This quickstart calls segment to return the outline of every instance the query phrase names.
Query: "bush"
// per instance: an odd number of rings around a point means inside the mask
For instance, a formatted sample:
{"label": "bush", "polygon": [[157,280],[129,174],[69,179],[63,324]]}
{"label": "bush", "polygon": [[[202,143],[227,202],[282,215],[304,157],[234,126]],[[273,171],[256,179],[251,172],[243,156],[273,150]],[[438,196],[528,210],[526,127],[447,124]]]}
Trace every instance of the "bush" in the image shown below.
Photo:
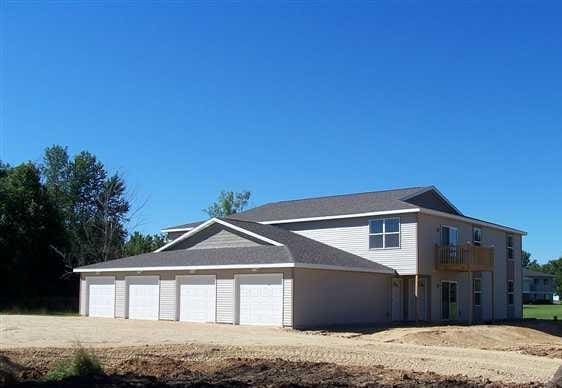
{"label": "bush", "polygon": [[78,345],[74,351],[72,356],[59,361],[54,366],[46,375],[46,379],[52,381],[57,381],[72,377],[78,377],[99,375],[103,374],[103,369],[97,357],[93,353],[88,351],[79,345]]}

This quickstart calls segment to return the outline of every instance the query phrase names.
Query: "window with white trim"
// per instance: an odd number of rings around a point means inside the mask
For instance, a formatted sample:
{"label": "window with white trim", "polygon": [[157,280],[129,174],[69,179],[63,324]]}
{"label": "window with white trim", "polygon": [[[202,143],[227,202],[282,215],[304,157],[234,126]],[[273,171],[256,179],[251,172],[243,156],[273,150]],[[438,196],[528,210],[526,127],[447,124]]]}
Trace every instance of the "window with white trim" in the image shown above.
{"label": "window with white trim", "polygon": [[510,260],[514,259],[513,236],[514,235],[508,234],[506,240],[506,247],[507,253],[506,251],[507,257],[507,259],[511,259]]}
{"label": "window with white trim", "polygon": [[477,246],[480,246],[482,242],[482,229],[478,227],[473,227],[473,244]]}
{"label": "window with white trim", "polygon": [[400,218],[397,217],[393,218],[385,218],[369,220],[369,249],[375,249],[398,248],[400,247]]}
{"label": "window with white trim", "polygon": [[473,302],[474,306],[480,306],[481,304],[481,296],[482,292],[481,283],[481,279],[479,278],[474,278],[473,281]]}
{"label": "window with white trim", "polygon": [[507,283],[507,291],[508,301],[508,305],[513,305],[514,303],[514,281],[512,280],[508,280]]}

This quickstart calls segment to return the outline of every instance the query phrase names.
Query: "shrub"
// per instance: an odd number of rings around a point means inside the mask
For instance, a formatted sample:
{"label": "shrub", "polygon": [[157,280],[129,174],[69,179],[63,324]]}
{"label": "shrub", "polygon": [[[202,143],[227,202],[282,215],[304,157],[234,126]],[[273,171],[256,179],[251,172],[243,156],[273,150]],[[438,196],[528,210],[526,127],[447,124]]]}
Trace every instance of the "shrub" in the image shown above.
{"label": "shrub", "polygon": [[88,351],[79,345],[78,345],[70,357],[63,359],[56,363],[52,369],[46,374],[46,379],[52,381],[59,381],[70,377],[99,375],[103,374],[103,370],[97,357],[93,353]]}

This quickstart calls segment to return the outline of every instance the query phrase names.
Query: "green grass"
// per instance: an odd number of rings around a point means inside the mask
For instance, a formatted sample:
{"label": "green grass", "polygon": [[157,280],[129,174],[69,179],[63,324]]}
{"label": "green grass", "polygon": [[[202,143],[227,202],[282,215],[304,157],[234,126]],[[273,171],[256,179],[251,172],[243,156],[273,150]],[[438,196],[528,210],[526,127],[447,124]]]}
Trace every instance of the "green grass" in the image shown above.
{"label": "green grass", "polygon": [[558,320],[562,320],[562,304],[555,304],[553,305],[524,305],[523,310],[523,314],[524,318],[528,318],[543,319],[552,320],[554,316],[558,316]]}
{"label": "green grass", "polygon": [[44,378],[49,381],[59,381],[73,377],[83,377],[99,375],[103,375],[103,369],[98,359],[94,353],[85,349],[78,344],[74,350],[72,356],[61,360],[56,363]]}

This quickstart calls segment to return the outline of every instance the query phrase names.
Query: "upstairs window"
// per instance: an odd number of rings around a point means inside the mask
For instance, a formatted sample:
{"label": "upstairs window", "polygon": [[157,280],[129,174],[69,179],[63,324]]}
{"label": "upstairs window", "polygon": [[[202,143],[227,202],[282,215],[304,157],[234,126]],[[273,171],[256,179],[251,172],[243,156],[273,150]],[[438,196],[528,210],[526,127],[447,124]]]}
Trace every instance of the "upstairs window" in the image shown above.
{"label": "upstairs window", "polygon": [[514,236],[510,234],[508,234],[510,235],[507,235],[506,243],[506,247],[507,253],[506,251],[507,257],[507,259],[511,259],[510,260],[514,259],[513,237]]}
{"label": "upstairs window", "polygon": [[385,218],[383,219],[369,220],[369,249],[400,248],[400,218]]}
{"label": "upstairs window", "polygon": [[473,244],[477,246],[480,246],[482,242],[482,229],[478,227],[474,227],[473,230]]}
{"label": "upstairs window", "polygon": [[456,246],[458,245],[459,237],[459,233],[457,228],[456,227],[448,226],[443,225],[442,227],[441,225],[441,245],[446,246]]}

